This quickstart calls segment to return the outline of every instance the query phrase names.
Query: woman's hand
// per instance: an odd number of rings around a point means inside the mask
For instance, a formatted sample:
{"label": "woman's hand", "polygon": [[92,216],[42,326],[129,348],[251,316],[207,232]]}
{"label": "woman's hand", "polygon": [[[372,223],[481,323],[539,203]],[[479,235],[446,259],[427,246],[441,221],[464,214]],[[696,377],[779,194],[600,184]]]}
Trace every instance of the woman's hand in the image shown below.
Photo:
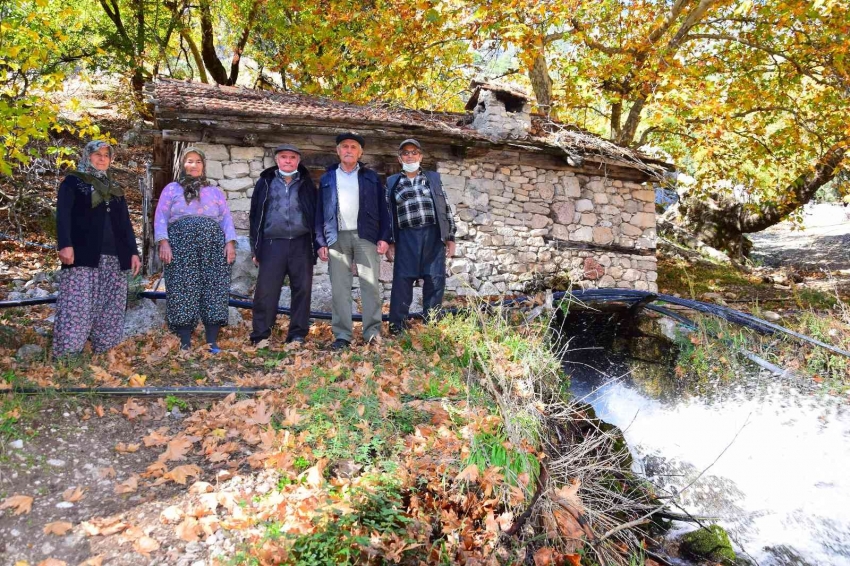
{"label": "woman's hand", "polygon": [[319,258],[324,262],[327,262],[329,258],[328,247],[324,246],[319,248],[318,253]]}
{"label": "woman's hand", "polygon": [[73,265],[74,261],[74,250],[72,246],[67,246],[67,247],[60,249],[58,253],[59,257],[61,263],[65,265]]}
{"label": "woman's hand", "polygon": [[142,265],[140,259],[138,255],[133,255],[131,259],[131,265],[132,275],[135,277],[140,273]]}
{"label": "woman's hand", "polygon": [[173,258],[172,251],[168,240],[161,240],[159,248],[159,256],[161,261],[166,265],[170,264]]}
{"label": "woman's hand", "polygon": [[235,260],[236,256],[235,247],[235,242],[231,241],[225,245],[225,254],[226,260],[228,264],[232,264]]}

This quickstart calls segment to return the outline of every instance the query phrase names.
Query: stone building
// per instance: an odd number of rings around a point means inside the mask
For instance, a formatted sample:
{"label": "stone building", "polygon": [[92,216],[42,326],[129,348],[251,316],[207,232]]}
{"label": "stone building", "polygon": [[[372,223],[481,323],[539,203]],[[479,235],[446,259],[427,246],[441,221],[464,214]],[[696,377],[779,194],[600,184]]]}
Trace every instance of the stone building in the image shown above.
{"label": "stone building", "polygon": [[[523,93],[496,85],[476,83],[465,113],[430,113],[381,104],[355,105],[307,96],[161,79],[148,87],[156,118],[154,195],[173,177],[174,159],[188,143],[201,147],[208,158],[207,175],[226,192],[239,231],[247,235],[250,195],[261,170],[274,164],[271,149],[281,142],[295,143],[303,152],[302,160],[317,180],[327,166],[337,163],[335,135],[353,129],[366,138],[363,161],[383,177],[399,170],[396,149],[400,140],[414,136],[424,144],[423,166],[440,172],[457,221],[457,256],[451,260],[447,290],[459,294],[495,295],[520,292],[549,283],[555,278],[583,287],[616,287],[656,291],[655,224],[654,189],[645,183],[671,166],[611,144],[596,136],[530,115],[529,101]],[[325,263],[317,266],[314,291],[329,290]],[[381,273],[388,299],[392,268],[384,261]]]}

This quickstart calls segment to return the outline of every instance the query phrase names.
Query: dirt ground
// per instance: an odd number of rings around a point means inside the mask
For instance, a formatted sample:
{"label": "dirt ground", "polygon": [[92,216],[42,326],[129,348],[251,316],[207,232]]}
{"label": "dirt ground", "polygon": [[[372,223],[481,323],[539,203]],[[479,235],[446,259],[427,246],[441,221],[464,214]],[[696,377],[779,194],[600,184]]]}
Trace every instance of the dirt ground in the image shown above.
{"label": "dirt ground", "polygon": [[804,206],[803,222],[801,227],[786,221],[771,227],[763,232],[750,235],[754,245],[752,258],[756,263],[760,263],[767,267],[779,269],[791,267],[804,276],[806,286],[822,290],[831,286],[827,271],[844,292],[850,288],[850,209],[837,204],[813,204]]}

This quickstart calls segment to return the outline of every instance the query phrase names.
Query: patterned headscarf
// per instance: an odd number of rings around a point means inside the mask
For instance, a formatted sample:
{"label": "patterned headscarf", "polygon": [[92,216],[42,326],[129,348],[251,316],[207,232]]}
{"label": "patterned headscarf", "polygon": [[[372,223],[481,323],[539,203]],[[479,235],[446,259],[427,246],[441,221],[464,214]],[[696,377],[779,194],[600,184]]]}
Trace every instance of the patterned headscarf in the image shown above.
{"label": "patterned headscarf", "polygon": [[[180,157],[180,169],[177,180],[184,190],[184,196],[187,203],[196,198],[198,198],[201,188],[209,184],[205,176],[206,170],[206,158],[204,153],[200,150],[191,146],[184,149]],[[185,161],[190,153],[194,153],[200,156],[203,164],[203,171],[201,175],[196,177],[190,176],[185,170]]]}
{"label": "patterned headscarf", "polygon": [[124,191],[111,177],[108,170],[102,171],[95,168],[91,163],[90,159],[92,154],[104,147],[109,148],[110,163],[114,153],[113,148],[107,142],[95,140],[88,143],[84,148],[77,170],[73,172],[73,175],[79,178],[93,187],[92,196],[92,208],[96,207],[103,202],[110,200],[113,196],[120,197],[124,195]]}

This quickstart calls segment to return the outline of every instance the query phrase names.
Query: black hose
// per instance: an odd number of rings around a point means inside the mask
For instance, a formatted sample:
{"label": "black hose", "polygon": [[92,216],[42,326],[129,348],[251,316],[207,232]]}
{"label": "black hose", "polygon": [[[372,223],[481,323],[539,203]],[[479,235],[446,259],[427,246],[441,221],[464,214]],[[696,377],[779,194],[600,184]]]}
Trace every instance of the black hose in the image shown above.
{"label": "black hose", "polygon": [[241,387],[233,386],[211,387],[165,387],[76,387],[38,388],[18,387],[0,390],[0,393],[17,393],[25,395],[36,395],[49,393],[82,395],[87,394],[94,394],[108,396],[162,396],[171,394],[188,395],[228,395],[232,393],[241,394],[254,394],[276,388]]}
{"label": "black hose", "polygon": [[[764,334],[783,333],[826,349],[834,353],[850,358],[850,352],[770,322],[731,308],[668,295],[628,289],[588,289],[569,292],[557,292],[553,294],[553,300],[575,299],[579,302],[593,301],[637,303],[654,296],[654,300],[685,307],[689,309],[719,317],[729,322],[749,328]],[[56,295],[46,297],[11,301],[0,301],[0,308],[27,306],[51,303],[56,301]],[[530,301],[529,297],[523,296],[490,303],[489,306],[510,305]],[[143,291],[138,296],[155,300],[166,299],[166,292]],[[229,305],[237,308],[252,309],[252,301],[229,299]],[[316,320],[331,320],[331,313],[312,311],[310,317]],[[424,319],[423,313],[410,313],[409,319]],[[291,309],[279,306],[277,313],[289,315]],[[352,314],[353,321],[362,321],[362,314]],[[458,309],[446,309],[447,312],[456,312]],[[387,320],[389,315],[383,315],[381,320]]]}

